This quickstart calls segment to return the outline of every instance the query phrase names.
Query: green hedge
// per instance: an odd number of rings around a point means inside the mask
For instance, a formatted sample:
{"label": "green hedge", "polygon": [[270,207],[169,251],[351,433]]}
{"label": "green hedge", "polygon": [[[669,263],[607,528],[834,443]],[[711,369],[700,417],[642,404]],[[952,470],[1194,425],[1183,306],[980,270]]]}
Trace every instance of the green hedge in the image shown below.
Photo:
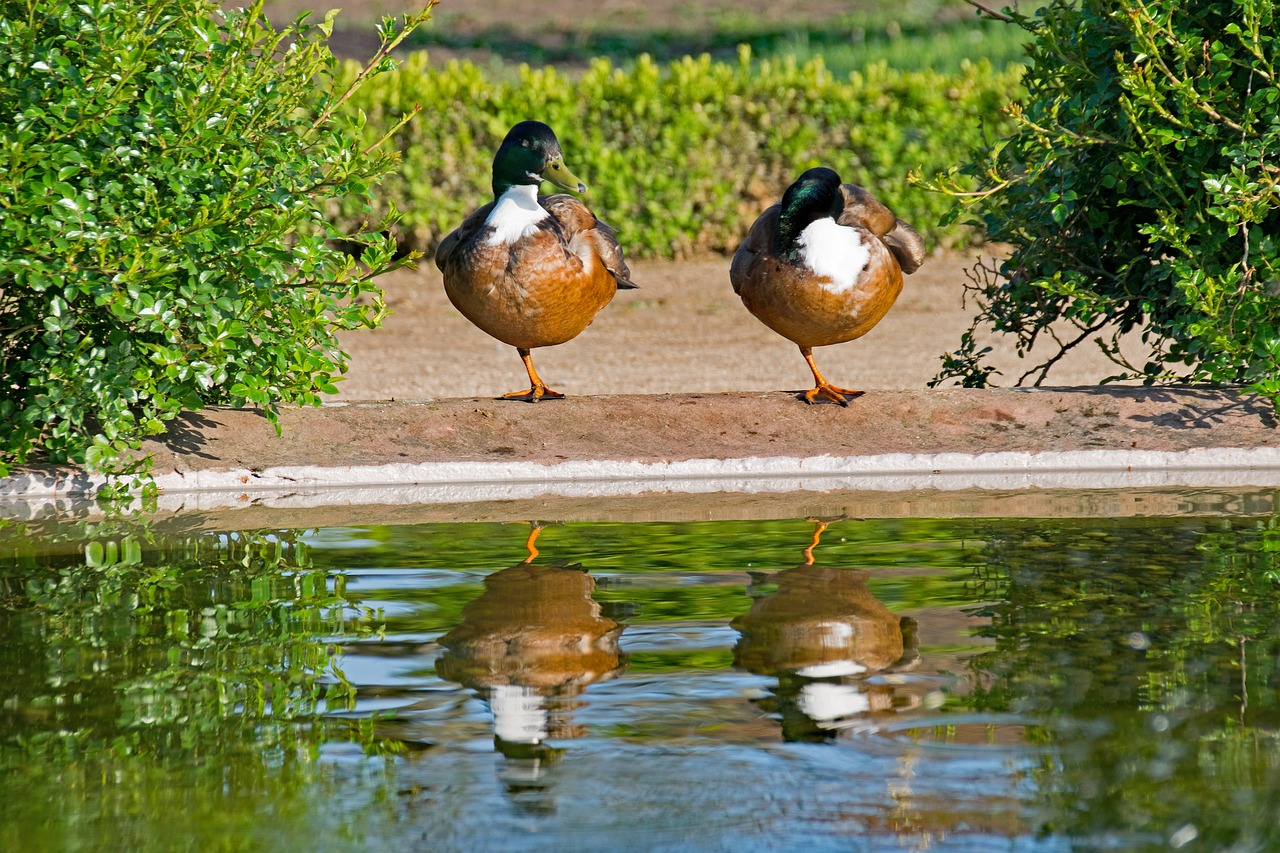
{"label": "green hedge", "polygon": [[[428,251],[471,210],[489,199],[491,157],[510,126],[526,117],[544,120],[557,131],[571,168],[591,186],[587,202],[618,230],[631,257],[679,257],[706,251],[733,251],[753,219],[806,167],[830,165],[846,180],[866,186],[935,243],[953,245],[973,240],[978,233],[967,226],[938,224],[954,201],[908,183],[908,173],[919,170],[926,178],[965,161],[980,143],[1011,130],[1001,108],[1018,94],[1020,67],[997,71],[986,63],[968,64],[956,75],[927,71],[901,72],[880,64],[838,80],[820,61],[754,61],[745,47],[736,63],[688,57],[662,67],[643,55],[631,70],[620,70],[601,58],[574,79],[551,68],[520,67],[513,78],[495,79],[472,63],[431,64],[425,51],[410,55],[398,70],[370,82],[348,104],[368,116],[367,133],[371,141],[417,104],[424,110],[392,137],[403,161],[376,191],[382,204],[392,203],[403,215],[398,235],[403,247]],[[339,212],[339,227],[354,227],[370,214],[356,201]]]}

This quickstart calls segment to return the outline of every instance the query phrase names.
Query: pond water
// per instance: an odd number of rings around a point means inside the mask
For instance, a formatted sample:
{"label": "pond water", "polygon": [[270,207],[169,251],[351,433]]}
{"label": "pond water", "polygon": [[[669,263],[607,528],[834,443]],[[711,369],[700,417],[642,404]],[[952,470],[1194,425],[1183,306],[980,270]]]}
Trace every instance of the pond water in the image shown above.
{"label": "pond water", "polygon": [[1280,850],[1280,533],[1274,516],[1084,519],[901,519],[533,524],[480,523],[173,534],[89,524],[55,542],[10,537],[0,573],[1,850],[30,850],[1012,850]]}

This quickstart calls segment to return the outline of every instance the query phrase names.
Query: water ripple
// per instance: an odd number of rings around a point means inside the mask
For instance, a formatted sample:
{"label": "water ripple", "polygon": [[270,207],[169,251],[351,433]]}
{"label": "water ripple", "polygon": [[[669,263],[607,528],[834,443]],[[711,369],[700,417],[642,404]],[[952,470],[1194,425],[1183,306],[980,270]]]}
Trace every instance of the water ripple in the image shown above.
{"label": "water ripple", "polygon": [[1063,717],[1039,718],[1017,714],[980,712],[965,714],[941,714],[888,720],[858,721],[846,727],[847,736],[859,750],[881,755],[924,755],[935,758],[985,756],[1027,757],[1059,754],[1064,747],[1105,733],[1106,726]]}

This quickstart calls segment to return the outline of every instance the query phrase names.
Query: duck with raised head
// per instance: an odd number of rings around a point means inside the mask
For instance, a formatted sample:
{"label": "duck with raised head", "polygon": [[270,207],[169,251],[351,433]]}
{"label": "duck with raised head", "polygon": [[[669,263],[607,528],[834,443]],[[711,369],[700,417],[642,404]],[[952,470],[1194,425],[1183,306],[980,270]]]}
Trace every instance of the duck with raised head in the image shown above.
{"label": "duck with raised head", "polygon": [[531,388],[504,396],[529,402],[565,396],[548,388],[535,371],[530,350],[564,343],[579,335],[620,289],[635,288],[614,230],[597,218],[583,202],[567,194],[538,195],[542,181],[582,194],[588,188],[566,168],[560,143],[550,126],[538,121],[522,121],[510,129],[494,157],[492,169],[493,200],[472,213],[440,243],[435,256],[449,300],[469,321],[494,338],[516,348],[528,373]]}
{"label": "duck with raised head", "polygon": [[884,317],[903,288],[903,273],[912,273],[924,262],[924,244],[918,232],[860,186],[842,183],[836,171],[822,167],[806,170],[784,193],[781,200],[760,214],[732,259],[730,281],[748,310],[768,327],[797,345],[813,374],[817,386],[803,395],[810,404],[825,399],[845,406],[862,392],[832,386],[821,374],[812,356],[812,348],[846,342],[864,336]]}

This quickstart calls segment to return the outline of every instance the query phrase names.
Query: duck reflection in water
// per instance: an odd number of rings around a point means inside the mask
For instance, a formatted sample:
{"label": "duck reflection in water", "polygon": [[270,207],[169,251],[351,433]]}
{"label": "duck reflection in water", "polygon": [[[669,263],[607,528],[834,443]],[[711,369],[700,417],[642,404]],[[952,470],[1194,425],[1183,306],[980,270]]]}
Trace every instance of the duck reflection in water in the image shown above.
{"label": "duck reflection in water", "polygon": [[527,541],[528,556],[523,562],[485,577],[483,594],[463,608],[461,623],[439,640],[445,651],[435,664],[439,676],[475,690],[486,700],[493,716],[496,747],[506,758],[531,760],[523,770],[535,780],[542,763],[555,760],[561,752],[546,745],[545,740],[580,737],[584,732],[569,719],[577,697],[591,684],[616,677],[626,668],[625,658],[618,648],[622,626],[602,615],[600,606],[592,598],[596,581],[578,564],[533,565],[540,553],[534,545],[543,526],[534,523]]}
{"label": "duck reflection in water", "polygon": [[734,664],[751,672],[779,678],[776,690],[760,704],[781,718],[783,737],[789,741],[821,741],[834,739],[839,730],[861,721],[918,704],[918,697],[895,697],[892,685],[866,681],[871,674],[910,669],[919,662],[915,619],[895,617],[867,588],[868,572],[816,565],[813,552],[830,521],[814,520],[817,525],[801,566],[773,573],[752,573],[754,585],[776,584],[777,590],[758,598],[747,613],[731,622],[741,635],[734,649]]}

